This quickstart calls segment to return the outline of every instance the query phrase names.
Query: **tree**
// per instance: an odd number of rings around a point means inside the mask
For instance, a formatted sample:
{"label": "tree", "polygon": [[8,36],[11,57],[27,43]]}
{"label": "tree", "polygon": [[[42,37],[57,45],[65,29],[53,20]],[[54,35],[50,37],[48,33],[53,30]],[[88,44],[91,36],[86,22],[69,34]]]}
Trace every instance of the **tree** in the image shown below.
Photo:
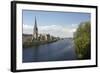
{"label": "tree", "polygon": [[80,59],[89,59],[90,57],[90,50],[91,46],[90,48],[91,44],[91,28],[89,20],[88,22],[85,22],[81,23],[74,34],[74,39],[75,49],[77,54],[77,58]]}

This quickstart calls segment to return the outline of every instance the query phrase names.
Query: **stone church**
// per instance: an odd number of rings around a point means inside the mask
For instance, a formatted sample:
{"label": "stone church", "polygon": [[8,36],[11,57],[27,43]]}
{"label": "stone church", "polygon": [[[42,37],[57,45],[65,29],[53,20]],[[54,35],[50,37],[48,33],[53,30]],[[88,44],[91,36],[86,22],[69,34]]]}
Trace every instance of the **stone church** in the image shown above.
{"label": "stone church", "polygon": [[57,38],[53,36],[52,36],[49,34],[39,34],[38,30],[36,17],[35,16],[35,21],[33,29],[32,40],[32,41],[35,40],[42,41],[46,41],[57,40]]}

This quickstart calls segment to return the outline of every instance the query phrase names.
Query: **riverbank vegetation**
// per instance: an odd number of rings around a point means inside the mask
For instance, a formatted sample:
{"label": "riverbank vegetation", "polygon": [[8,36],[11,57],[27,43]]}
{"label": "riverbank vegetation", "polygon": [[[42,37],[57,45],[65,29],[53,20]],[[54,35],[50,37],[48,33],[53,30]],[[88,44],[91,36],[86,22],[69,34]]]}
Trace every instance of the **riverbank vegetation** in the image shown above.
{"label": "riverbank vegetation", "polygon": [[78,60],[79,59],[90,59],[91,54],[90,50],[91,52],[91,26],[89,21],[87,22],[85,22],[81,23],[74,34],[74,40],[75,48]]}
{"label": "riverbank vegetation", "polygon": [[52,43],[57,41],[58,40],[54,40],[42,41],[35,40],[31,41],[28,41],[23,43],[23,48],[26,48],[35,47],[46,44]]}

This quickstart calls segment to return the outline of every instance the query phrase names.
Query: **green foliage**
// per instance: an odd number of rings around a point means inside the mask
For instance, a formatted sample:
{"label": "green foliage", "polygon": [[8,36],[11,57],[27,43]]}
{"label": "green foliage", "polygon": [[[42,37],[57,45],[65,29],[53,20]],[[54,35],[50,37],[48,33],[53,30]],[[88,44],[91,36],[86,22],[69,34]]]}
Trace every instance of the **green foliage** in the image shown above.
{"label": "green foliage", "polygon": [[90,22],[83,22],[85,23],[81,23],[77,29],[77,30],[74,34],[74,42],[77,55],[77,58],[82,59],[89,59],[90,57],[90,51],[91,37],[91,29]]}

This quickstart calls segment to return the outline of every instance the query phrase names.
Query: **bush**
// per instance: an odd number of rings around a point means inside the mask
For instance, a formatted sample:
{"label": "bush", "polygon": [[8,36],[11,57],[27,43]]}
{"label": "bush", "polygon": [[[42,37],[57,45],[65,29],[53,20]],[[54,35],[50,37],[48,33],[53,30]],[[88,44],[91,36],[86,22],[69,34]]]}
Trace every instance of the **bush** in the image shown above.
{"label": "bush", "polygon": [[90,22],[83,22],[85,23],[81,23],[77,29],[77,30],[74,34],[74,42],[77,55],[77,58],[80,59],[89,59],[90,57],[90,48],[91,44],[90,46],[91,42],[91,29]]}

